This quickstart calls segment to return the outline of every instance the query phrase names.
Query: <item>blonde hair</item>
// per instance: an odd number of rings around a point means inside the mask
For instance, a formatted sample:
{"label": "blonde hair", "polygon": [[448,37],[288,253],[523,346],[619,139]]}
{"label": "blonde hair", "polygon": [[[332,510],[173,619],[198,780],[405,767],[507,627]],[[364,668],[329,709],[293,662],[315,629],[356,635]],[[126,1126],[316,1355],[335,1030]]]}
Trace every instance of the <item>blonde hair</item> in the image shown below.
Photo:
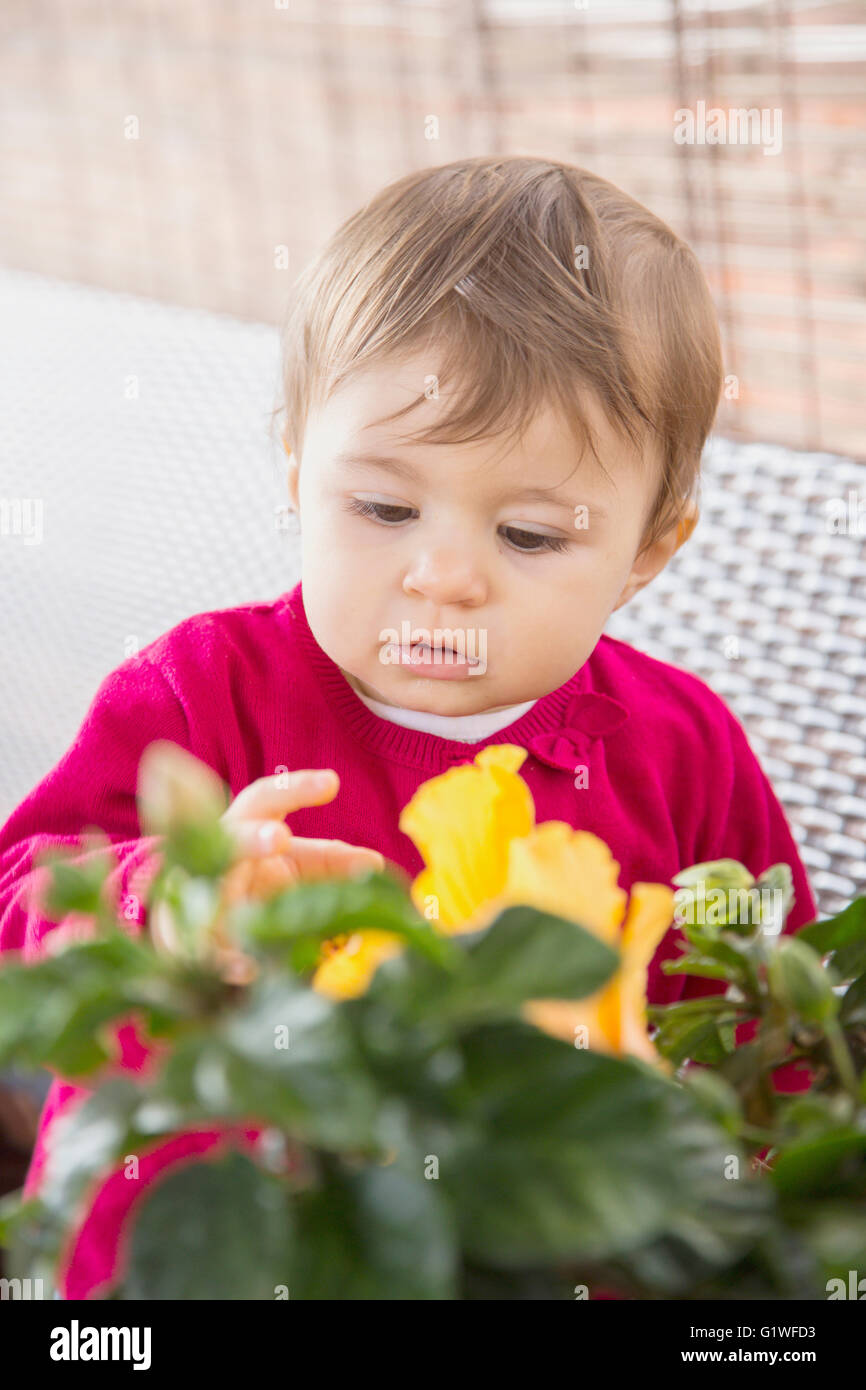
{"label": "blonde hair", "polygon": [[[682,517],[684,504],[699,489],[700,457],[717,410],[724,375],[718,324],[707,284],[693,251],[658,217],[606,180],[576,166],[529,156],[483,156],[421,170],[389,184],[343,224],[296,282],[282,334],[283,445],[301,460],[305,421],[350,374],[375,362],[427,346],[445,353],[436,375],[440,388],[456,376],[455,407],[428,430],[408,436],[429,442],[461,442],[525,429],[543,402],[561,407],[582,449],[587,446],[604,469],[582,395],[589,391],[618,435],[644,460],[650,453],[660,460],[659,487],[645,530],[642,551]],[[423,389],[416,400],[384,419],[397,420],[426,398]]]}

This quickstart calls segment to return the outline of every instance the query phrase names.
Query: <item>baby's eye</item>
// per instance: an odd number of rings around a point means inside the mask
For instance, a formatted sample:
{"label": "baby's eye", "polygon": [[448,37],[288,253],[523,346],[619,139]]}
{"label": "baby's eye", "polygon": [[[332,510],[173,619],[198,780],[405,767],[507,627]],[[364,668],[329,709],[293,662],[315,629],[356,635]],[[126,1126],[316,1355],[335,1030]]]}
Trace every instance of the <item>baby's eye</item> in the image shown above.
{"label": "baby's eye", "polygon": [[525,553],[537,553],[545,550],[554,551],[562,551],[566,549],[569,543],[566,538],[521,529],[516,527],[505,526],[501,528],[503,534],[507,534],[509,541],[516,549]]}
{"label": "baby's eye", "polygon": [[[527,530],[511,526],[505,526],[500,529],[513,547],[522,553],[539,553],[545,551],[564,551],[570,542],[565,538]],[[385,503],[359,498],[350,498],[346,504],[347,510],[357,515],[373,518],[386,525],[398,525],[411,517],[416,509],[402,505]]]}
{"label": "baby's eye", "polygon": [[348,510],[362,516],[371,516],[386,524],[397,524],[407,519],[406,513],[411,516],[413,509],[395,504],[386,504],[358,498],[350,498],[348,504]]}

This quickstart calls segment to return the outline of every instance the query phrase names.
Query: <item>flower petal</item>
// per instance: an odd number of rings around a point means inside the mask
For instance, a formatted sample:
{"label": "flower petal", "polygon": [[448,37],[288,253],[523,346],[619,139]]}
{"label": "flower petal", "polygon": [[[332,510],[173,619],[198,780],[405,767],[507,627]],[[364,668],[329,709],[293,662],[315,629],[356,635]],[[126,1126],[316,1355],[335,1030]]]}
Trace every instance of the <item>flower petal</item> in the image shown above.
{"label": "flower petal", "polygon": [[513,745],[489,745],[478,753],[473,764],[459,766],[421,785],[400,815],[399,828],[412,839],[427,865],[412,885],[412,898],[422,913],[426,909],[421,900],[433,895],[437,900],[436,924],[444,932],[479,924],[476,915],[497,899],[505,881],[509,845],[514,838],[527,835],[534,825],[534,805],[529,788],[517,772],[527,756],[526,750]]}
{"label": "flower petal", "polygon": [[616,1054],[618,1050],[614,1040],[608,1035],[600,1007],[602,991],[598,991],[594,996],[577,1001],[550,999],[529,1001],[523,1005],[522,1014],[527,1021],[542,1031],[582,1049]]}
{"label": "flower petal", "polygon": [[647,970],[657,948],[672,923],[675,903],[673,891],[665,885],[639,882],[632,885],[628,911],[623,928],[621,945],[622,963],[615,979],[620,995],[621,1043],[623,1051],[655,1063],[662,1061],[647,1034]]}
{"label": "flower petal", "polygon": [[507,878],[504,891],[508,901],[525,903],[578,923],[610,945],[616,945],[619,927],[626,909],[627,895],[617,884],[620,866],[602,840],[589,832],[572,830],[564,821],[550,821],[538,826],[524,838],[511,841]]}
{"label": "flower petal", "polygon": [[313,978],[312,985],[316,991],[336,1000],[357,997],[365,992],[378,966],[385,960],[403,951],[403,943],[395,934],[374,929],[364,929],[351,934],[345,942],[336,949],[330,951],[320,963]]}
{"label": "flower petal", "polygon": [[583,1027],[582,1044],[594,1051],[639,1058],[668,1073],[675,1068],[657,1052],[647,1032],[647,970],[655,951],[672,922],[675,900],[673,891],[665,885],[639,882],[633,885],[619,944],[621,963],[615,975],[594,995],[578,1001],[543,1000],[532,1001],[524,1006],[523,1013],[529,1022],[556,1037],[573,1043],[577,1028]]}

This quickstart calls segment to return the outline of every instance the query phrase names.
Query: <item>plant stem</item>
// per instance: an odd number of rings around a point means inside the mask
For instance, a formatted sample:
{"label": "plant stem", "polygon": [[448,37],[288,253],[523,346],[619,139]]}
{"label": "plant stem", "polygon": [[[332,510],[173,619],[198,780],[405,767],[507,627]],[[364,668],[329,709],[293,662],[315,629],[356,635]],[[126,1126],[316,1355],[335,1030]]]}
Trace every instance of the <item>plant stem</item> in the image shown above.
{"label": "plant stem", "polygon": [[846,1043],[843,1032],[836,1020],[832,1019],[825,1022],[824,1029],[829,1047],[843,1085],[853,1100],[855,1108],[860,1104],[859,1086],[851,1055]]}

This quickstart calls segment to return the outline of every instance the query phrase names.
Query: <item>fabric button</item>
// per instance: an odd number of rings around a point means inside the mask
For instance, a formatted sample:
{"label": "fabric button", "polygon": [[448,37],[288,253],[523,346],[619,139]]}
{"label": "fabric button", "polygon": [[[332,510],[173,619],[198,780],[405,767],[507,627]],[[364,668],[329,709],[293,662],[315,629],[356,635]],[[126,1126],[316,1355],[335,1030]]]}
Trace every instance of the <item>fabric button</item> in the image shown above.
{"label": "fabric button", "polygon": [[585,692],[574,697],[567,710],[568,725],[563,728],[534,736],[529,742],[529,751],[548,766],[573,774],[586,758],[589,749],[595,741],[616,731],[630,717],[626,707],[611,697],[593,692]]}
{"label": "fabric button", "polygon": [[568,730],[578,730],[592,738],[602,737],[615,731],[629,718],[629,711],[621,702],[609,696],[594,692],[587,692],[575,695],[566,711],[565,725]]}
{"label": "fabric button", "polygon": [[588,736],[575,729],[568,728],[561,730],[537,735],[529,742],[529,750],[537,758],[548,766],[571,773],[584,759],[591,740]]}

